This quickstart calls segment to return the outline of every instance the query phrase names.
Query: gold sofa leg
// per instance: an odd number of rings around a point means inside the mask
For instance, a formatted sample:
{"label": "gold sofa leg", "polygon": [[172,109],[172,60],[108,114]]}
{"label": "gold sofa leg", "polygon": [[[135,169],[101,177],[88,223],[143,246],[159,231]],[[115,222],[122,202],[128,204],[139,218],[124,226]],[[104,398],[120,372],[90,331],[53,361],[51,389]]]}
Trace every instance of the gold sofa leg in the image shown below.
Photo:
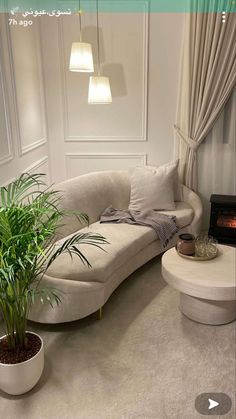
{"label": "gold sofa leg", "polygon": [[100,320],[102,319],[102,308],[101,306],[97,312],[97,319]]}

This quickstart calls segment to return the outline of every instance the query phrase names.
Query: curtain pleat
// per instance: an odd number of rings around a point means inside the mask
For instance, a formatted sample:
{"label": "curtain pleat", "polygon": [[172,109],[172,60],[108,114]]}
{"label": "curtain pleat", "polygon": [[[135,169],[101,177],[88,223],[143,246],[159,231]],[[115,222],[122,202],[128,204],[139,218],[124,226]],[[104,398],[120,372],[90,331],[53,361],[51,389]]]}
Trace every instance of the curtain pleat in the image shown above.
{"label": "curtain pleat", "polygon": [[234,87],[236,78],[235,65],[235,22],[233,13],[227,13],[226,18],[226,22],[222,24],[222,18],[220,13],[190,13],[186,15],[184,34],[184,40],[182,46],[182,60],[180,74],[179,88],[175,128],[175,157],[180,158],[180,176],[183,182],[192,189],[197,190],[197,162],[196,157],[197,149],[210,131],[227,101]]}

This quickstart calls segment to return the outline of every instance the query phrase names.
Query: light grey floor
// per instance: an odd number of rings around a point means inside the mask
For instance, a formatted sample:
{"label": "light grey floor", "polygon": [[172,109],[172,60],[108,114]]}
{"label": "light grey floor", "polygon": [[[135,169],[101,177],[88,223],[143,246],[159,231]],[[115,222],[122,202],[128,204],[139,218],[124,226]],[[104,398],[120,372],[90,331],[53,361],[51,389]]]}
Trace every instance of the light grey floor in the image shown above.
{"label": "light grey floor", "polygon": [[[69,324],[53,326],[30,326],[41,334],[45,340],[46,363],[43,375],[38,385],[26,395],[15,397],[0,394],[0,417],[6,419],[183,419],[205,418],[194,409],[194,402],[197,395],[204,392],[226,392],[233,400],[235,390],[235,323],[222,326],[208,326],[195,323],[184,317],[178,310],[178,293],[164,283],[160,273],[160,259],[155,259],[134,274],[119,287],[104,307],[104,318],[99,322],[92,317]],[[219,418],[234,419],[235,405],[233,401],[234,408],[226,416],[213,416]]]}

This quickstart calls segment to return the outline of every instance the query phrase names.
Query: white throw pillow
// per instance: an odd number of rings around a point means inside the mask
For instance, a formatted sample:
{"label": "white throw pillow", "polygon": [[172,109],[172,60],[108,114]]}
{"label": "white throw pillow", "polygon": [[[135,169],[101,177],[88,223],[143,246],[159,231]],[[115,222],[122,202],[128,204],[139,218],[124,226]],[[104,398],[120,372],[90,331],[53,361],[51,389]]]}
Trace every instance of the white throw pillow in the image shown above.
{"label": "white throw pillow", "polygon": [[171,210],[175,209],[174,194],[173,188],[174,178],[176,174],[176,168],[179,162],[174,162],[158,167],[158,168],[150,166],[138,166],[131,170],[130,174],[131,184],[131,191],[129,209],[140,211],[148,209],[159,210]]}
{"label": "white throw pillow", "polygon": [[175,160],[177,161],[170,162],[158,167],[168,167],[172,168],[174,165],[174,180],[173,184],[174,196],[174,201],[183,201],[183,196],[182,187],[179,179],[178,170],[179,160]]}
{"label": "white throw pillow", "polygon": [[166,168],[170,168],[171,170],[174,166],[173,181],[174,201],[183,201],[183,193],[181,184],[179,179],[178,170],[179,160],[174,161],[170,162],[160,166],[144,166],[147,168],[151,169],[155,169],[155,170],[161,167]]}

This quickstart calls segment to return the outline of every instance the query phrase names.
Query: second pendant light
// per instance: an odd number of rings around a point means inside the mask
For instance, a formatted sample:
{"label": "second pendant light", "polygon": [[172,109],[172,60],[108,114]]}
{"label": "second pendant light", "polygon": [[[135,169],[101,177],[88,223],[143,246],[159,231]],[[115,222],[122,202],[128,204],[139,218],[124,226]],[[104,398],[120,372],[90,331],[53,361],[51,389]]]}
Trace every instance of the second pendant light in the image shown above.
{"label": "second pendant light", "polygon": [[98,0],[96,0],[96,4],[97,26],[97,54],[98,60],[97,71],[97,75],[95,76],[90,76],[89,84],[88,103],[91,104],[108,104],[112,103],[112,98],[110,86],[109,78],[104,76],[101,76],[100,53],[100,45],[99,30],[98,7]]}

